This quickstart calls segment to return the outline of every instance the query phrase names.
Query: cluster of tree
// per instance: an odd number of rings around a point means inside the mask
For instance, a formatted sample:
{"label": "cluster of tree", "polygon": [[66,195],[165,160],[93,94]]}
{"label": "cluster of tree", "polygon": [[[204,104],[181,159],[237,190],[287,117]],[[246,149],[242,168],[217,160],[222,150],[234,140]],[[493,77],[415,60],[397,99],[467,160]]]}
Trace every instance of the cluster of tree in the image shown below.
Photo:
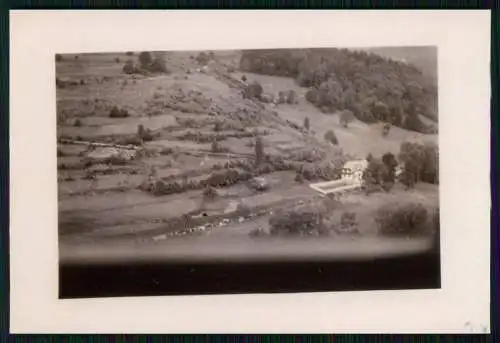
{"label": "cluster of tree", "polygon": [[167,73],[168,71],[165,61],[162,56],[158,54],[154,56],[149,51],[143,51],[138,56],[138,63],[134,63],[134,61],[130,59],[126,61],[125,65],[123,67],[123,72],[127,74],[134,74],[157,73]]}
{"label": "cluster of tree", "polygon": [[380,234],[385,235],[404,235],[406,236],[428,234],[439,229],[439,218],[436,225],[436,216],[431,213],[429,216],[429,212],[421,203],[410,203],[403,205],[394,207],[392,204],[379,209],[376,215],[375,221],[377,224]]}
{"label": "cluster of tree", "polygon": [[436,127],[425,125],[419,116],[424,116],[437,122],[437,88],[433,80],[412,65],[382,57],[368,52],[343,49],[308,49],[304,50],[261,50],[243,51],[239,66],[242,70],[256,73],[294,77],[299,85],[310,88],[306,95],[306,99],[325,112],[332,112],[348,110],[361,121],[371,123],[382,121],[417,132],[434,132]]}
{"label": "cluster of tree", "polygon": [[[378,187],[380,187],[387,191],[391,189],[394,184],[398,180],[408,188],[413,188],[417,182],[424,182],[434,184],[439,184],[439,177],[438,148],[436,144],[428,142],[423,144],[415,142],[405,142],[401,144],[400,151],[398,158],[392,153],[387,153],[383,155],[381,159],[372,157],[370,153],[367,158],[368,162],[368,166],[363,175],[366,187],[368,192]],[[396,179],[396,169],[400,163],[402,167],[402,173]]]}
{"label": "cluster of tree", "polygon": [[396,158],[393,153],[385,153],[381,159],[375,158],[370,155],[367,158],[368,162],[368,166],[363,175],[363,178],[365,183],[366,191],[369,192],[379,187],[383,188],[386,191],[390,191],[396,181],[396,168],[398,165]]}
{"label": "cluster of tree", "polygon": [[404,165],[404,170],[401,176],[401,182],[409,188],[413,188],[416,183],[423,182],[435,184],[439,184],[439,153],[437,145],[429,142],[422,144],[415,142],[405,142],[401,144],[400,150],[399,159]]}

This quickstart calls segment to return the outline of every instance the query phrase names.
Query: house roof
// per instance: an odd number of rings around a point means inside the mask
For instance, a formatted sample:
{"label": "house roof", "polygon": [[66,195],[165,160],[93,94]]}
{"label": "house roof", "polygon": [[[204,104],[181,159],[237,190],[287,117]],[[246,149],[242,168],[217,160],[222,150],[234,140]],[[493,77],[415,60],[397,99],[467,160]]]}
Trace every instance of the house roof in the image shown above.
{"label": "house roof", "polygon": [[345,163],[344,166],[345,169],[358,170],[363,170],[367,168],[368,166],[368,161],[363,159],[364,160],[352,160]]}

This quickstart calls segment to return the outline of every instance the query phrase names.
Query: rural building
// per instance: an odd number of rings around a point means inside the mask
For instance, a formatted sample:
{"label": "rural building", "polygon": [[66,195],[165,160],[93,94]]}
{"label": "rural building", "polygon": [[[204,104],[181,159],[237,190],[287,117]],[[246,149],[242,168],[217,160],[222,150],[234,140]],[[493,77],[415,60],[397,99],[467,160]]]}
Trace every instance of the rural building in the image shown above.
{"label": "rural building", "polygon": [[362,160],[353,160],[346,162],[342,169],[341,175],[341,179],[347,181],[355,181],[360,182],[363,180],[363,176],[364,172],[368,166],[368,161],[364,159]]}

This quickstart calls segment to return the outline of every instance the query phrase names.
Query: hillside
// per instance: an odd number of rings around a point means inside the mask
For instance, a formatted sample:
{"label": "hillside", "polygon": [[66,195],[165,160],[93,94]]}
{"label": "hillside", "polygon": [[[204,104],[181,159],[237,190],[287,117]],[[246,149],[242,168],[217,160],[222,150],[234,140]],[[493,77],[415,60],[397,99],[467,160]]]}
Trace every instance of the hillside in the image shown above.
{"label": "hillside", "polygon": [[[134,67],[140,53],[62,55],[56,63],[58,133],[59,229],[63,240],[83,242],[112,238],[148,237],[199,234],[237,225],[247,235],[249,230],[266,225],[269,214],[275,210],[306,201],[316,201],[318,196],[307,183],[339,178],[343,163],[349,158],[364,158],[369,154],[379,157],[388,152],[397,155],[404,141],[435,142],[438,135],[407,130],[394,125],[384,137],[381,122],[368,123],[356,117],[346,125],[341,122],[342,110],[324,111],[306,99],[309,88],[300,86],[293,76],[263,75],[240,69],[241,52],[158,52],[153,55],[165,62],[167,72],[125,73],[123,69],[127,59]],[[365,232],[373,232],[372,218],[377,204],[403,202],[424,198],[427,205],[436,203],[437,185],[425,185],[408,193],[398,186],[392,194],[382,194],[361,212]],[[265,177],[270,191],[258,192],[247,183],[255,176]],[[356,209],[356,203],[368,201],[358,195],[338,208]],[[281,103],[276,101],[281,93],[294,94],[293,101]],[[325,133],[332,130],[339,142],[335,145],[324,139]],[[262,96],[252,96],[256,81],[262,88]],[[297,174],[304,175],[304,182],[297,182]],[[310,129],[303,128],[307,117]],[[109,145],[103,148],[94,143]]]}
{"label": "hillside", "polygon": [[419,118],[423,116],[437,122],[438,118],[437,97],[437,86],[432,77],[422,73],[420,69],[411,63],[398,61],[369,51],[331,48],[325,49],[279,50],[251,50],[243,52],[240,62],[240,68],[245,71],[268,75],[293,77],[300,86],[309,88],[306,94],[307,100],[326,113],[349,110],[360,120],[367,123],[383,122],[417,132],[428,133],[437,132],[437,125],[427,125]]}

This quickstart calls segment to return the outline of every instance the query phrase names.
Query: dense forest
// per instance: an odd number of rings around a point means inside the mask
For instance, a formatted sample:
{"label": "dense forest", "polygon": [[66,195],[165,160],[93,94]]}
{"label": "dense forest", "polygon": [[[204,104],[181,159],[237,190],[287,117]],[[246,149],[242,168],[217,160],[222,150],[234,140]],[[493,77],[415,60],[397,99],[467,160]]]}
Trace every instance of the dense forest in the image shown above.
{"label": "dense forest", "polygon": [[[370,52],[332,48],[334,49],[266,50],[248,50],[241,53],[240,68],[244,71],[269,75],[293,77],[300,86],[309,88],[305,98],[325,113],[333,113],[338,111],[349,110],[360,120],[367,123],[384,122],[410,130],[425,133],[437,133],[437,86],[434,79],[425,74],[414,65],[394,60]],[[422,116],[432,120],[434,124],[423,123]]]}

